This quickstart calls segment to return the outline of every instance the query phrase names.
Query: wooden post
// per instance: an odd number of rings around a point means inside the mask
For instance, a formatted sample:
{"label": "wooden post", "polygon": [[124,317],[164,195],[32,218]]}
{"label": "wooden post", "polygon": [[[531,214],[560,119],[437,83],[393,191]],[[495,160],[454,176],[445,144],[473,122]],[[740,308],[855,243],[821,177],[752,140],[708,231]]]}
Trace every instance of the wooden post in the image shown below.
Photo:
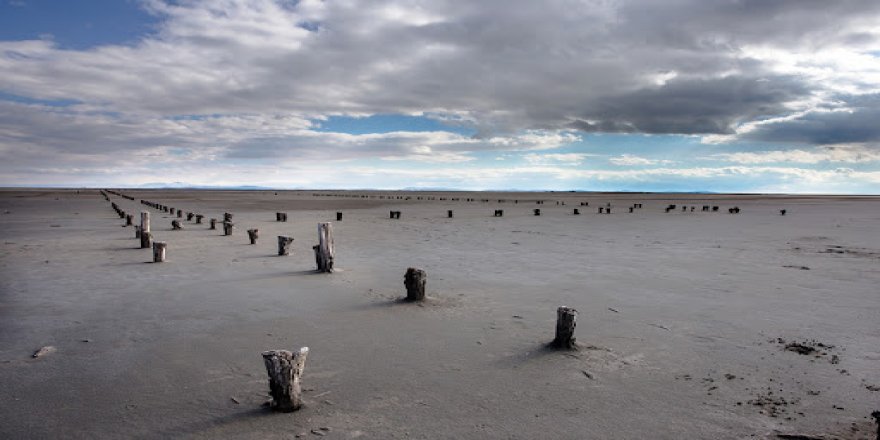
{"label": "wooden post", "polygon": [[153,251],[153,262],[156,263],[164,262],[166,254],[166,242],[157,242],[152,243]]}
{"label": "wooden post", "polygon": [[448,218],[453,218],[454,216],[453,210],[448,210],[447,213]]}
{"label": "wooden post", "polygon": [[270,408],[282,412],[291,412],[297,410],[302,406],[301,385],[301,377],[303,373],[307,356],[309,352],[308,347],[302,347],[296,354],[286,350],[272,350],[261,353],[262,355],[269,379],[269,386],[271,399]]}
{"label": "wooden post", "polygon": [[601,214],[604,212],[604,207],[598,207],[598,213]]}
{"label": "wooden post", "polygon": [[210,221],[210,228],[211,230],[215,230],[216,229],[216,225],[217,221],[215,218],[211,218]]}
{"label": "wooden post", "polygon": [[131,214],[126,214],[126,221],[125,226],[130,226],[134,223],[132,223],[133,219],[133,215]]}
{"label": "wooden post", "polygon": [[195,216],[196,220],[196,224],[202,224],[202,220],[204,216],[200,214],[196,214]]}
{"label": "wooden post", "polygon": [[782,209],[781,211],[780,209],[780,214],[781,216],[785,216],[787,211],[786,209]]}
{"label": "wooden post", "polygon": [[539,209],[534,209],[534,215],[536,216],[540,216],[541,214],[541,210]]}
{"label": "wooden post", "polygon": [[407,291],[407,295],[406,299],[409,301],[422,301],[425,297],[426,273],[424,270],[416,268],[408,268],[405,274],[404,283]]}
{"label": "wooden post", "polygon": [[284,256],[289,255],[291,243],[294,241],[294,237],[282,236],[278,236],[278,256]]}
{"label": "wooden post", "polygon": [[319,223],[318,226],[319,244],[313,248],[315,252],[317,268],[318,272],[333,272],[334,256],[335,251],[332,234],[332,225],[329,223]]}
{"label": "wooden post", "polygon": [[177,218],[182,218],[183,214],[183,211],[179,209],[177,211]]}
{"label": "wooden post", "polygon": [[232,222],[233,213],[224,213],[224,220],[222,221],[230,223]]}
{"label": "wooden post", "polygon": [[227,236],[231,236],[232,234],[233,229],[234,225],[232,222],[228,222],[224,221],[223,225],[224,235]]}
{"label": "wooden post", "polygon": [[145,231],[141,231],[140,240],[142,250],[143,249],[147,249],[151,248],[152,244],[152,237],[151,232]]}
{"label": "wooden post", "polygon": [[182,225],[181,224],[178,220],[173,220],[172,222],[172,226],[173,230],[179,230],[183,229]]}
{"label": "wooden post", "polygon": [[192,221],[193,218],[195,214],[191,212],[188,212],[187,215],[187,221]]}
{"label": "wooden post", "polygon": [[141,230],[139,225],[136,225],[134,226],[135,230],[135,238],[139,239],[141,236]]}
{"label": "wooden post", "polygon": [[249,229],[247,231],[249,238],[251,246],[252,245],[256,244],[259,234],[259,230],[257,229]]}
{"label": "wooden post", "polygon": [[579,214],[579,209],[577,208],[573,208],[573,215],[579,215],[580,213]]}
{"label": "wooden post", "polygon": [[574,333],[576,322],[577,310],[566,306],[562,306],[557,309],[557,318],[555,338],[551,345],[556,348],[565,349],[576,349],[576,339]]}
{"label": "wooden post", "polygon": [[145,211],[141,211],[140,216],[140,227],[142,232],[150,232],[150,216],[149,212]]}
{"label": "wooden post", "polygon": [[336,219],[337,221],[341,221],[342,219],[342,212],[336,212]]}
{"label": "wooden post", "polygon": [[390,211],[390,219],[394,219],[395,217],[395,211]]}

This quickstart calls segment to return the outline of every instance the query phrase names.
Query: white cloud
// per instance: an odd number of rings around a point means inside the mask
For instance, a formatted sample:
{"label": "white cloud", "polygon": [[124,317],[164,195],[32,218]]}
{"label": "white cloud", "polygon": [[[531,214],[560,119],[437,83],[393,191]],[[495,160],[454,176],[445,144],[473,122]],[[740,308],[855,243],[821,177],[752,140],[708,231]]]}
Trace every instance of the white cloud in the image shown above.
{"label": "white cloud", "polygon": [[816,164],[824,162],[839,163],[866,163],[880,161],[880,151],[869,149],[860,145],[854,146],[842,146],[818,148],[813,150],[804,150],[800,149],[771,151],[726,153],[709,156],[708,159],[713,159],[745,164],[787,163]]}
{"label": "white cloud", "polygon": [[675,161],[658,159],[651,159],[630,154],[624,154],[619,156],[610,158],[607,160],[612,164],[620,166],[635,166],[656,165],[661,164],[666,165],[674,163]]}
{"label": "white cloud", "polygon": [[591,155],[584,153],[559,153],[541,154],[531,153],[529,154],[523,155],[523,159],[532,164],[559,164],[571,166],[579,165],[583,163],[584,159]]}

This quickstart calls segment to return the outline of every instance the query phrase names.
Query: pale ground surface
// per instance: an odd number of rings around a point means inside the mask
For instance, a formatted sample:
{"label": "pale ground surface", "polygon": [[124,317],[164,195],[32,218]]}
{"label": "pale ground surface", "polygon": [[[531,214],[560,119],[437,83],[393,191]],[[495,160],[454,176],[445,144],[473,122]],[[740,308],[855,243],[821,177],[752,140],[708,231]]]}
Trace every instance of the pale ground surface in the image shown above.
{"label": "pale ground surface", "polygon": [[[168,262],[155,265],[97,191],[8,190],[0,193],[0,438],[229,438],[262,439],[314,437],[313,428],[329,438],[703,439],[776,438],[776,432],[872,439],[870,412],[880,408],[880,207],[879,198],[852,198],[610,194],[436,194],[436,202],[315,197],[309,192],[123,191],[130,195],[214,217],[232,211],[237,228],[232,238],[187,221],[183,231],[171,231],[171,217],[151,209],[153,236],[168,243]],[[306,407],[292,414],[274,414],[261,407],[268,389],[261,350],[311,348],[304,378]],[[553,336],[556,306],[577,307],[579,352],[551,352],[543,347]],[[338,272],[313,274],[318,221],[334,220],[337,209],[345,213],[343,222],[334,222]],[[404,294],[403,275],[409,265],[427,270],[429,301],[422,306],[395,301]],[[777,340],[831,344],[818,358],[787,351]],[[662,213],[667,203],[721,205],[720,213]],[[293,256],[276,257],[278,234],[294,235]],[[111,196],[126,211],[136,213],[147,207]],[[247,245],[247,228],[260,228],[259,244]],[[58,350],[36,360],[30,355],[49,344]],[[596,215],[596,205],[615,204],[613,215]],[[289,212],[289,223],[275,223],[275,211]],[[402,220],[388,220],[388,210],[402,210]],[[625,213],[631,202],[644,202],[644,209]],[[491,198],[491,203],[465,202],[464,197]],[[734,204],[743,209],[738,216],[725,211]],[[504,218],[492,218],[493,209],[505,209]],[[439,201],[440,197],[462,197],[462,201]]]}

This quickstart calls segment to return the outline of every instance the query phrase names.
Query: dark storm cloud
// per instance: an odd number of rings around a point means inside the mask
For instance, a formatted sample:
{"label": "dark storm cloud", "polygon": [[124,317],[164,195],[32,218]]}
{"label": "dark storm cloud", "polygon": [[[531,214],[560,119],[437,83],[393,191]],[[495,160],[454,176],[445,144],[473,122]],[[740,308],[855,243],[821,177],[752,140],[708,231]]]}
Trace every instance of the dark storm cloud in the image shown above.
{"label": "dark storm cloud", "polygon": [[880,93],[857,96],[838,97],[835,101],[841,102],[840,108],[834,111],[814,111],[794,119],[761,125],[743,137],[749,139],[773,142],[820,144],[860,143],[873,144],[880,149]]}

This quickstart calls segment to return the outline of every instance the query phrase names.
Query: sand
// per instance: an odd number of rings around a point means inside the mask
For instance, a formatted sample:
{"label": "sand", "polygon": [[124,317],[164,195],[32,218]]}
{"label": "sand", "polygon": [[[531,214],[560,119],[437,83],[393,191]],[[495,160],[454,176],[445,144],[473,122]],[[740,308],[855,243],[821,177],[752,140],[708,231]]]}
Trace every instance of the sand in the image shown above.
{"label": "sand", "polygon": [[[780,433],[844,439],[874,438],[870,413],[880,406],[880,198],[562,193],[439,193],[331,192],[338,195],[401,195],[411,200],[317,196],[311,191],[122,191],[132,196],[207,215],[203,225],[184,221],[183,231],[171,231],[171,216],[115,196],[110,198],[128,212],[151,211],[153,235],[168,244],[166,263],[151,264],[152,257],[95,190],[8,190],[0,192],[0,438],[223,438],[256,439],[324,438],[699,439],[777,438]],[[262,350],[311,348],[303,379],[305,406],[299,411],[283,415],[264,408],[268,390]],[[553,338],[557,306],[576,307],[579,351],[553,351],[545,347]],[[315,274],[316,224],[333,221],[337,272]],[[409,266],[427,271],[427,302],[404,303],[403,275]],[[229,238],[206,224],[226,211],[234,213],[236,231]],[[292,256],[277,257],[277,235],[294,235]],[[669,203],[697,206],[696,212],[663,212]],[[259,228],[259,243],[249,246],[246,229]],[[595,212],[608,201],[615,207],[609,216]],[[275,211],[289,212],[288,223],[275,222]],[[699,212],[703,204],[721,206],[719,213]],[[400,220],[387,219],[390,209],[403,212]],[[641,202],[645,207],[630,214],[625,207]],[[55,348],[36,358],[31,355],[44,346]],[[492,202],[464,202],[468,196]]]}

